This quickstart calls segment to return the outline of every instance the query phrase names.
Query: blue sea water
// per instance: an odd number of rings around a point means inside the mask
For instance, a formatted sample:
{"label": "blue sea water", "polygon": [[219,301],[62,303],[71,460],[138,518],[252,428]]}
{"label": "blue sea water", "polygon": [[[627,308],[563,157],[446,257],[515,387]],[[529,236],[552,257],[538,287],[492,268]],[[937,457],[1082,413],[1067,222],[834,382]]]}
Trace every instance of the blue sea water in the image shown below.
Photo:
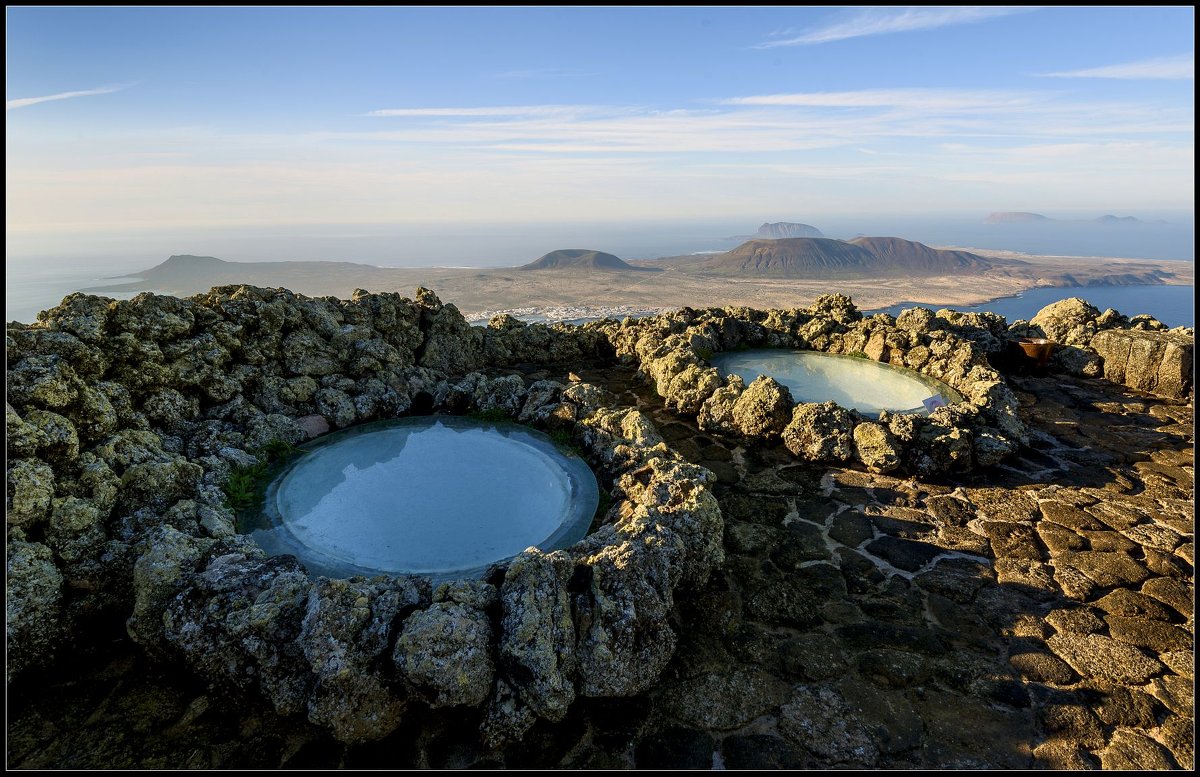
{"label": "blue sea water", "polygon": [[[1169,326],[1194,326],[1194,286],[1162,285],[1135,285],[1130,286],[1068,288],[1043,288],[1033,289],[1016,296],[1000,298],[973,306],[952,306],[956,310],[963,312],[993,312],[1004,316],[1010,323],[1019,319],[1030,319],[1042,308],[1055,302],[1072,297],[1083,298],[1101,310],[1112,308],[1127,316],[1149,313]],[[895,315],[904,309],[919,305],[933,309],[949,307],[924,303],[906,302],[870,312],[884,312]]]}

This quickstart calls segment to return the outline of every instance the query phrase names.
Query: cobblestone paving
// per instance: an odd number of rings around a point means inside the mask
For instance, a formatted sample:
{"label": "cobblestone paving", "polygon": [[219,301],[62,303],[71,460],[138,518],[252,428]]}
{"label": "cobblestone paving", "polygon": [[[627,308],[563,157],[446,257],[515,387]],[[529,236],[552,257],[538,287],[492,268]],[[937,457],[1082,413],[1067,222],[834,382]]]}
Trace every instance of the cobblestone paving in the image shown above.
{"label": "cobblestone paving", "polygon": [[704,589],[679,602],[679,648],[660,685],[648,695],[628,700],[579,701],[566,722],[537,724],[523,743],[499,755],[479,752],[476,713],[427,712],[388,741],[347,749],[303,721],[277,718],[255,702],[211,699],[199,685],[150,663],[119,638],[74,663],[10,689],[8,764],[15,767],[416,766],[730,767],[1193,768],[1194,537],[1193,408],[1140,396],[1103,382],[1030,376],[1011,379],[1036,439],[1014,462],[958,480],[927,482],[797,464],[782,448],[749,450],[701,433],[691,423],[664,410],[653,393],[622,372],[583,373],[650,412],[673,448],[716,473],[726,529],[727,564]]}
{"label": "cobblestone paving", "polygon": [[673,673],[654,705],[658,719],[675,723],[657,736],[657,757],[705,759],[694,741],[703,733],[726,766],[1022,767],[1191,768],[1193,760],[1193,408],[1131,395],[1102,382],[1026,376],[1012,379],[1035,434],[1035,443],[1014,462],[961,480],[933,483],[841,470],[815,472],[772,450],[728,449],[660,411],[654,414],[673,446],[719,473],[728,558],[724,575],[686,606],[687,621]]}

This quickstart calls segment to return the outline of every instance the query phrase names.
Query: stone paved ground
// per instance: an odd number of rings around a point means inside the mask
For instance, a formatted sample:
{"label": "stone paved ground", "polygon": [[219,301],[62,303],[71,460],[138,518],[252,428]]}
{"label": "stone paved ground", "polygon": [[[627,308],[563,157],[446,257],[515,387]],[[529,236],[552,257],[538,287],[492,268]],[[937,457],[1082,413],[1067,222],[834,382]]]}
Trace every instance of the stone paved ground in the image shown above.
{"label": "stone paved ground", "polygon": [[679,649],[658,689],[632,700],[580,702],[563,724],[538,724],[522,744],[492,760],[477,751],[475,713],[428,712],[423,726],[367,747],[344,748],[302,720],[279,719],[254,702],[214,700],[196,683],[150,664],[118,636],[70,664],[9,689],[9,766],[332,766],[821,767],[825,766],[930,767],[1193,768],[1193,409],[1136,395],[1102,382],[1030,376],[1012,379],[1036,438],[1033,447],[1007,466],[948,482],[925,482],[799,465],[781,448],[749,451],[708,436],[669,412],[627,373],[584,374],[643,406],[678,451],[715,471],[725,520],[727,565],[704,589],[679,604]]}
{"label": "stone paved ground", "polygon": [[1002,468],[954,481],[930,483],[842,470],[816,473],[777,451],[728,450],[660,411],[656,419],[673,446],[718,472],[726,528],[727,572],[685,607],[686,626],[671,677],[653,702],[661,733],[649,736],[663,760],[680,762],[689,752],[700,767],[710,742],[727,766],[1022,767],[1191,768],[1193,731],[1193,408],[1136,396],[1101,382],[1027,376],[1012,379],[1036,435],[1032,448]]}

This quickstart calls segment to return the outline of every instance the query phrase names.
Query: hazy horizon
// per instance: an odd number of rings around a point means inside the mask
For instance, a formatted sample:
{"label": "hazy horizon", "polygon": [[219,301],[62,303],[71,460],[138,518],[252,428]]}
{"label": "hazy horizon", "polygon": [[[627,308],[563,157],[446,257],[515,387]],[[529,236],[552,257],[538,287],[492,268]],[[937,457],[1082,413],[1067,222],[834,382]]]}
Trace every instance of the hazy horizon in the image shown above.
{"label": "hazy horizon", "polygon": [[[1027,224],[985,224],[981,213],[903,214],[832,214],[769,219],[643,220],[572,222],[509,221],[460,223],[263,225],[69,234],[57,236],[7,234],[6,252],[11,262],[55,260],[65,266],[114,264],[148,267],[176,254],[209,255],[230,261],[346,261],[392,267],[466,266],[493,267],[520,265],[559,248],[591,248],[634,259],[730,249],[766,221],[793,221],[814,225],[830,238],[849,239],[863,235],[900,237],[930,244],[1030,253],[1194,261],[1194,220],[1188,211],[1145,211],[1107,214],[1096,211],[1040,211],[1055,222]],[[1102,215],[1134,216],[1148,223],[1108,225],[1091,223]]]}

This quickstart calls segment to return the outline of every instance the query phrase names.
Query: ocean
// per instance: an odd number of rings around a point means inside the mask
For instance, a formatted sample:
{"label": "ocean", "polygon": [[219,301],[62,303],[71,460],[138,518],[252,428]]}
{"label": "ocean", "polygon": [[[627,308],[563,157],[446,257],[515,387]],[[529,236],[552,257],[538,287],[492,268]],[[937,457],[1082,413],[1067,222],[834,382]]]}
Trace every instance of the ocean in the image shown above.
{"label": "ocean", "polygon": [[[1069,288],[1040,288],[1027,291],[1015,296],[998,298],[975,306],[952,306],[960,312],[993,312],[1004,316],[1009,323],[1022,319],[1029,320],[1044,307],[1058,301],[1073,297],[1081,297],[1101,310],[1112,308],[1127,316],[1148,313],[1169,326],[1194,326],[1194,286],[1134,285],[1124,286]],[[884,312],[895,315],[904,309],[919,305],[935,310],[945,306],[923,303],[906,302],[870,312]]]}

